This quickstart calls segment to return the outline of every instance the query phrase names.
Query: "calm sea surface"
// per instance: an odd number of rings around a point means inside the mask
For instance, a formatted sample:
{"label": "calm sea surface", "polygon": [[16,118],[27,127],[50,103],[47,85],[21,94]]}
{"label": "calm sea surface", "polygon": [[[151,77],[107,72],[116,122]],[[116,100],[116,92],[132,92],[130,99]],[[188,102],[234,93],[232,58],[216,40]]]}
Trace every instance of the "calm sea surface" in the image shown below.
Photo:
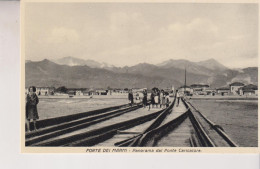
{"label": "calm sea surface", "polygon": [[232,138],[232,140],[242,147],[257,147],[258,143],[258,102],[256,101],[238,100],[240,101],[230,100],[190,100],[196,108],[200,110],[200,112],[210,119],[214,123],[222,126],[227,134]]}

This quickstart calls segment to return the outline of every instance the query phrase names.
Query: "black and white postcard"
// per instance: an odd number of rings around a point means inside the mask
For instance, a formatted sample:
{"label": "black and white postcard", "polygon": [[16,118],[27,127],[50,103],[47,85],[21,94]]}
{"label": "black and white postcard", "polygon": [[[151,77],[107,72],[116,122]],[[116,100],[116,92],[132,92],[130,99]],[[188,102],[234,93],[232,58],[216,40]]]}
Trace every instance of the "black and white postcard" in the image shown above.
{"label": "black and white postcard", "polygon": [[41,1],[24,1],[21,5],[21,75],[22,79],[21,88],[21,138],[22,152],[30,152],[39,153],[43,152],[90,153],[207,153],[211,152],[224,153],[258,153],[258,91],[259,7],[258,3],[190,2],[140,2],[129,2],[59,1],[55,2]]}

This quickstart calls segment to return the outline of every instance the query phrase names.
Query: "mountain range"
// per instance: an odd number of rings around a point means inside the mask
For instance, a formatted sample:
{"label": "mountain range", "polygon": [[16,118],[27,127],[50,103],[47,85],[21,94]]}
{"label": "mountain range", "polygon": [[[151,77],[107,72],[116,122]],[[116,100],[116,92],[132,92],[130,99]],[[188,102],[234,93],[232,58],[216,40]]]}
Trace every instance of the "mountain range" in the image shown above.
{"label": "mountain range", "polygon": [[34,85],[39,86],[57,87],[64,86],[68,87],[105,88],[109,87],[116,88],[141,88],[145,87],[149,88],[156,87],[162,88],[174,86],[178,87],[184,84],[185,71],[184,70],[186,66],[187,85],[196,84],[207,84],[211,86],[211,88],[226,86],[232,82],[239,81],[248,84],[258,84],[258,67],[250,67],[242,69],[230,69],[213,59],[199,62],[193,62],[186,60],[169,60],[156,65],[146,63],[142,63],[132,66],[118,67],[104,63],[100,63],[92,60],[85,60],[72,57],[66,57],[60,59],[51,61],[46,59],[37,62],[31,61],[26,61],[25,70],[26,86]]}
{"label": "mountain range", "polygon": [[81,59],[69,56],[68,57],[64,57],[59,59],[53,60],[51,61],[53,62],[61,65],[76,66],[84,66],[84,65],[88,66],[92,68],[100,68],[109,67],[113,67],[115,66],[102,62],[104,63],[100,63],[96,61],[88,59],[88,60]]}

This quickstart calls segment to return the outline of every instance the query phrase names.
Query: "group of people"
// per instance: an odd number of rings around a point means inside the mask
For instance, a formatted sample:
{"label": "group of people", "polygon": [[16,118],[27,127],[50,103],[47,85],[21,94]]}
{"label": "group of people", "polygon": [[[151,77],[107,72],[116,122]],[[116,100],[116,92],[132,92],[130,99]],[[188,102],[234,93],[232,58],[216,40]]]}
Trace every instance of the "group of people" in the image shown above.
{"label": "group of people", "polygon": [[[143,93],[142,103],[144,108],[146,108],[146,106],[149,106],[149,111],[151,107],[154,108],[154,107],[159,108],[157,107],[163,108],[168,107],[170,103],[169,93],[164,91],[165,90],[160,90],[156,88],[154,88],[151,92],[150,98],[148,98],[148,94],[146,89],[143,90],[142,95]],[[129,91],[128,98],[132,107],[133,103],[134,105],[134,98],[133,91],[130,89]],[[148,102],[149,101],[151,102]]]}
{"label": "group of people", "polygon": [[164,91],[165,90],[158,90],[154,89],[154,91],[153,89],[150,96],[151,104],[149,104],[149,111],[151,107],[150,105],[152,105],[152,108],[156,107],[157,109],[159,105],[160,108],[165,108],[169,106],[170,102],[169,93]]}

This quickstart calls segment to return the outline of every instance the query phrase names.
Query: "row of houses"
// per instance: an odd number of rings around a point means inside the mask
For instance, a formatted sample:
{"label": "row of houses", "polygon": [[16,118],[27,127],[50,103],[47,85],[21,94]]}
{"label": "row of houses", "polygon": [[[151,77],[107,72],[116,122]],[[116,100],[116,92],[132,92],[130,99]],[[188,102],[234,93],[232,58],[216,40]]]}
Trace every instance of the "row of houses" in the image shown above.
{"label": "row of houses", "polygon": [[[258,91],[258,86],[252,84],[248,84],[248,85],[238,82],[233,82],[235,83],[232,83],[228,86],[217,88],[210,88],[210,86],[205,84],[193,84],[189,86],[182,86],[178,88],[179,92],[184,93],[188,95],[257,95]],[[110,89],[95,88],[97,89],[89,88],[68,88],[65,93],[70,95],[117,95],[126,94],[128,93],[128,88],[122,89],[117,88],[113,89],[108,88]],[[60,92],[56,91],[54,87],[36,87],[36,94],[39,95],[59,95],[64,94],[64,92]],[[138,92],[142,92],[142,91],[147,88],[134,88],[132,89],[134,93]],[[174,92],[174,88],[173,86],[170,88],[165,88],[164,90],[170,93]],[[28,93],[28,88],[26,88],[26,93]],[[148,94],[150,92],[149,88],[148,90]]]}
{"label": "row of houses", "polygon": [[[36,87],[36,94],[39,95],[47,96],[48,95],[60,95],[64,94],[75,95],[101,95],[124,94],[128,93],[128,89],[105,89],[99,88],[95,89],[87,88],[68,88],[67,87],[66,92],[57,91],[54,87]],[[26,94],[28,94],[28,87],[25,88]]]}
{"label": "row of houses", "polygon": [[228,86],[217,88],[210,88],[210,86],[209,85],[201,84],[193,84],[189,86],[181,86],[178,90],[183,93],[185,93],[188,95],[257,95],[258,93],[258,86],[251,84],[246,85],[246,84],[238,82],[235,82],[228,85]]}
{"label": "row of houses", "polygon": [[[66,94],[71,95],[76,95],[80,96],[87,95],[124,95],[128,94],[129,90],[128,88],[121,89],[119,88],[110,89],[112,88],[105,89],[101,88],[92,89],[94,88],[66,88],[64,87],[63,91],[58,90],[53,87],[36,87],[36,94],[39,95],[62,95]],[[142,93],[144,89],[146,89],[150,94],[151,90],[152,89],[143,88],[131,88],[134,93]],[[174,91],[174,87],[165,88],[164,91],[166,91],[170,93]],[[28,92],[28,87],[26,87],[26,95]]]}
{"label": "row of houses", "polygon": [[[55,88],[53,87],[36,87],[36,94],[39,95],[54,95],[55,91]],[[26,93],[26,95],[29,91],[28,87],[25,88]]]}
{"label": "row of houses", "polygon": [[238,82],[234,82],[229,85],[229,87],[223,87],[218,89],[218,92],[222,94],[223,95],[257,95],[258,93],[258,87],[257,85],[249,84],[247,85],[243,83]]}

